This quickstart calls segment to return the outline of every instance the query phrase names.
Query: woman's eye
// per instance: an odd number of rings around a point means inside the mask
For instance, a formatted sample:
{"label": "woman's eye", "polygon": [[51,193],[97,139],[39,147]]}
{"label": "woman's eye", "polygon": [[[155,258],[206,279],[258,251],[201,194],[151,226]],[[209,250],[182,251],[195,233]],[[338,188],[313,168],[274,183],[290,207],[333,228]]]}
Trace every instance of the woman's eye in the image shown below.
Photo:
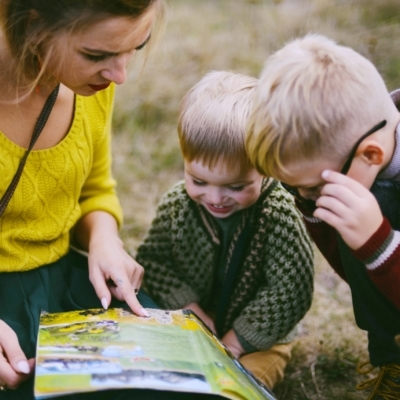
{"label": "woman's eye", "polygon": [[193,184],[197,186],[205,186],[206,184],[206,182],[195,180],[193,180]]}
{"label": "woman's eye", "polygon": [[228,189],[234,191],[238,192],[242,191],[245,187],[244,185],[240,186],[228,186]]}
{"label": "woman's eye", "polygon": [[108,57],[105,55],[94,55],[86,53],[84,53],[84,57],[90,61],[95,62],[99,62],[104,60]]}

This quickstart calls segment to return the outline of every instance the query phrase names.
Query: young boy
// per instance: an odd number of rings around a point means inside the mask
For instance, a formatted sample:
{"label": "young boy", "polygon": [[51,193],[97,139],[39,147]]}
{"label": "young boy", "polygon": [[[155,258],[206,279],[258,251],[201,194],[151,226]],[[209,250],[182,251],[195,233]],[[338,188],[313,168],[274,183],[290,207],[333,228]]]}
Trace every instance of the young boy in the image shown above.
{"label": "young boy", "polygon": [[145,286],[158,304],[167,309],[190,308],[215,332],[244,366],[271,388],[282,379],[285,366],[290,358],[294,329],[310,307],[313,288],[313,254],[309,239],[292,199],[276,181],[262,177],[250,164],[244,145],[246,123],[258,79],[227,72],[210,72],[185,95],[181,106],[178,130],[184,165],[185,180],[176,184],[162,199],[148,236],[138,250],[137,260],[145,269]]}
{"label": "young boy", "polygon": [[348,282],[351,288],[355,318],[358,326],[368,332],[368,348],[371,365],[380,367],[380,371],[369,399],[400,399],[400,350],[394,339],[400,328],[400,115],[389,95],[382,78],[372,64],[361,55],[322,36],[309,35],[304,38],[295,40],[269,58],[263,70],[250,119],[246,143],[250,158],[259,171],[282,181],[284,185],[295,197],[310,233],[322,253],[340,276]]}

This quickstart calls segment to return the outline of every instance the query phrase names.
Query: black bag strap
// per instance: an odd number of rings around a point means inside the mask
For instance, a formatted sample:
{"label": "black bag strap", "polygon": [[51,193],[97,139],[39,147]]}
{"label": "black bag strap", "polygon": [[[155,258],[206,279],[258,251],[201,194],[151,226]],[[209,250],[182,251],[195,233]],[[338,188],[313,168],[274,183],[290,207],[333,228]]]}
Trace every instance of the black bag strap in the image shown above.
{"label": "black bag strap", "polygon": [[48,97],[44,106],[40,114],[35,127],[29,146],[24,155],[20,161],[18,168],[10,184],[3,195],[0,201],[0,218],[7,206],[17,186],[21,176],[29,154],[33,148],[36,142],[46,123],[57,98],[59,90],[59,83]]}

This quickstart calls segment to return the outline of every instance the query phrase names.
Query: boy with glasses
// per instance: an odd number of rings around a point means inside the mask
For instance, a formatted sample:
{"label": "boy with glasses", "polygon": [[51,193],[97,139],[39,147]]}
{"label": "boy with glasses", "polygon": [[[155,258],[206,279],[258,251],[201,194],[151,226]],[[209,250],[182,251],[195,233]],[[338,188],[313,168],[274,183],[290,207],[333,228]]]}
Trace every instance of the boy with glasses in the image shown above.
{"label": "boy with glasses", "polygon": [[396,345],[395,337],[400,331],[400,116],[376,68],[363,56],[322,36],[309,35],[303,38],[295,40],[270,57],[263,70],[248,128],[246,143],[251,161],[261,173],[282,181],[286,189],[295,196],[297,206],[301,210],[309,232],[320,250],[337,273],[348,282],[351,288],[355,318],[358,326],[368,332],[368,347],[371,366],[381,367],[378,377],[358,388],[373,387],[368,399],[400,399],[400,348]]}
{"label": "boy with glasses", "polygon": [[292,198],[277,182],[258,173],[250,162],[244,144],[246,125],[258,79],[220,70],[208,74],[189,90],[182,101],[178,126],[179,139],[184,160],[184,181],[179,182],[163,196],[149,232],[144,242],[138,249],[137,260],[145,268],[144,285],[162,308],[171,309],[187,308],[194,311],[218,336],[235,357],[250,371],[271,389],[283,378],[284,368],[291,357],[291,350],[297,324],[303,317],[311,305],[313,286],[313,255],[311,243]]}

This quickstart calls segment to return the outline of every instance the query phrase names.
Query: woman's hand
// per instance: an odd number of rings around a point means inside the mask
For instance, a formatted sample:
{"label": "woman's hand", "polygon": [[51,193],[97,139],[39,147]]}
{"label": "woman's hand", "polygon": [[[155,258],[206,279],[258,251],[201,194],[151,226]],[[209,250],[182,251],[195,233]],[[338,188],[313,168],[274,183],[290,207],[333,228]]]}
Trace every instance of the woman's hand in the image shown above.
{"label": "woman's hand", "polygon": [[234,357],[238,359],[245,351],[239,341],[233,329],[231,329],[226,333],[222,339],[222,343],[227,347],[234,356]]}
{"label": "woman's hand", "polygon": [[103,307],[107,309],[111,301],[111,295],[120,300],[124,300],[135,314],[148,317],[148,312],[141,306],[137,299],[136,295],[140,288],[145,270],[124,250],[122,241],[119,237],[117,224],[113,216],[105,212],[99,211],[95,211],[83,217],[78,226],[76,232],[76,237],[79,243],[83,248],[88,249],[89,277],[98,296]]}
{"label": "woman's hand", "polygon": [[0,320],[0,386],[9,389],[16,389],[22,382],[26,380],[32,375],[34,367],[34,358],[27,360],[19,345],[18,339],[15,333],[5,322]]}
{"label": "woman's hand", "polygon": [[198,304],[198,303],[193,302],[182,308],[187,309],[189,309],[193,311],[209,328],[212,332],[216,333],[216,330],[214,322],[210,316],[208,316]]}
{"label": "woman's hand", "polygon": [[112,236],[106,240],[96,241],[90,244],[89,255],[89,277],[104,308],[107,309],[111,301],[111,294],[119,300],[124,300],[136,315],[148,316],[148,314],[139,303],[136,296],[141,286],[144,273],[144,269],[124,250],[121,240],[118,237]]}

